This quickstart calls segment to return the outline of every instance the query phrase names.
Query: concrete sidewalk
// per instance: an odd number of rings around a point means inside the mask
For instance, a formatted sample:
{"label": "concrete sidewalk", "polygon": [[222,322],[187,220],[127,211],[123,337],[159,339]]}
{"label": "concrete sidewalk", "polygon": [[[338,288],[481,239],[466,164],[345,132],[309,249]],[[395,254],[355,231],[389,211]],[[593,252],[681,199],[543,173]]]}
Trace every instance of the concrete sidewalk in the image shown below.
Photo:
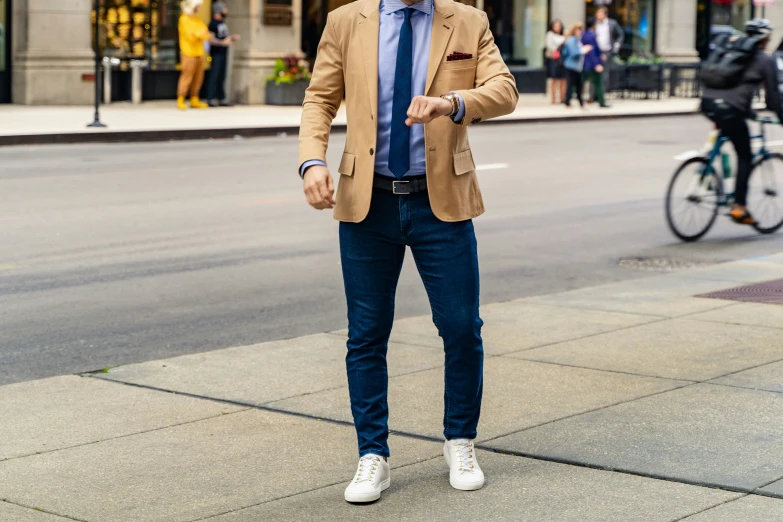
{"label": "concrete sidewalk", "polygon": [[[101,121],[109,126],[102,129],[89,129],[85,126],[93,120],[93,109],[86,107],[54,107],[0,106],[0,145],[116,141],[140,141],[231,137],[237,135],[248,137],[298,132],[301,113],[301,107],[243,106],[202,110],[178,111],[172,102],[156,102],[135,106],[122,102],[101,108]],[[637,100],[617,100],[611,109],[600,109],[593,105],[584,110],[578,108],[568,109],[561,105],[553,106],[543,95],[523,95],[515,113],[495,121],[518,122],[565,121],[590,118],[669,116],[695,113],[699,102],[692,99]],[[345,127],[345,110],[341,109],[333,125],[339,130]]]}
{"label": "concrete sidewalk", "polygon": [[344,368],[345,333],[337,332],[149,362],[78,375],[0,386],[0,518],[3,522],[262,521],[446,520],[756,522],[783,519],[783,307],[694,297],[701,293],[783,278],[783,254],[552,295],[484,306],[486,352],[485,397],[480,433],[480,460],[488,479],[485,489],[471,494],[450,488],[441,452],[443,361],[441,344],[428,316],[396,321],[389,353],[393,486],[373,506],[348,506],[341,493],[355,468],[355,435],[351,423]]}

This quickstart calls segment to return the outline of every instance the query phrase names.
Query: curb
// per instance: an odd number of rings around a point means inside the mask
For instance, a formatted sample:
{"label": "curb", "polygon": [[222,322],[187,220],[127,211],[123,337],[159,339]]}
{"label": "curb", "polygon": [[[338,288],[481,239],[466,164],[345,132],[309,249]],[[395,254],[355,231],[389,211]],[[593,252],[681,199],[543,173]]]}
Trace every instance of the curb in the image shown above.
{"label": "curb", "polygon": [[[251,127],[188,129],[104,132],[81,132],[57,134],[36,134],[0,135],[0,147],[24,145],[46,145],[142,142],[154,142],[213,139],[230,139],[238,136],[244,138],[273,137],[281,134],[298,135],[300,126],[283,126],[281,127]],[[676,111],[646,114],[611,114],[569,115],[554,117],[541,117],[521,119],[502,119],[483,122],[481,126],[492,125],[511,125],[587,121],[676,117],[696,115],[698,111]],[[348,126],[344,124],[332,125],[332,133],[344,133]]]}

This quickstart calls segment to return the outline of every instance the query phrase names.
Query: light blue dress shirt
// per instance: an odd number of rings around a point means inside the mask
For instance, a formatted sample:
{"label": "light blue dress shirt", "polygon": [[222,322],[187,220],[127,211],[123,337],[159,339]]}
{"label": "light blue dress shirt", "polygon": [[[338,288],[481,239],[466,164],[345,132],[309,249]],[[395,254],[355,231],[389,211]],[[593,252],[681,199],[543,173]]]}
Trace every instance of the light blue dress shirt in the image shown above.
{"label": "light blue dress shirt", "polygon": [[[410,7],[414,10],[411,19],[413,30],[413,57],[412,92],[414,97],[424,95],[428,71],[433,21],[433,0],[424,0],[409,7],[401,0],[382,0],[380,7],[379,57],[378,78],[378,119],[375,170],[380,175],[395,178],[388,167],[391,132],[394,87],[399,37],[405,15],[403,9]],[[424,125],[414,125],[411,130],[411,169],[404,177],[420,176],[426,174],[426,154]],[[459,97],[459,112],[451,118],[457,123],[463,119],[465,112],[464,101]],[[304,162],[301,168],[302,176],[311,165],[326,165],[318,160]]]}

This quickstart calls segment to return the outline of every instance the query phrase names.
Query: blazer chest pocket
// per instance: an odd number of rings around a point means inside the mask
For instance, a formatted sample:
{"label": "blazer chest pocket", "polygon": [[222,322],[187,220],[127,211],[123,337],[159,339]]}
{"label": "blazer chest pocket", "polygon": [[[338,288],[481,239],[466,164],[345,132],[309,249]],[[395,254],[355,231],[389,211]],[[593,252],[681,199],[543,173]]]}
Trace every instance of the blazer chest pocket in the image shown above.
{"label": "blazer chest pocket", "polygon": [[468,150],[463,152],[455,154],[453,158],[454,168],[455,174],[459,176],[475,171],[476,169],[471,150]]}
{"label": "blazer chest pocket", "polygon": [[338,168],[338,172],[342,175],[349,176],[353,176],[355,169],[356,156],[345,152],[342,156],[341,162]]}

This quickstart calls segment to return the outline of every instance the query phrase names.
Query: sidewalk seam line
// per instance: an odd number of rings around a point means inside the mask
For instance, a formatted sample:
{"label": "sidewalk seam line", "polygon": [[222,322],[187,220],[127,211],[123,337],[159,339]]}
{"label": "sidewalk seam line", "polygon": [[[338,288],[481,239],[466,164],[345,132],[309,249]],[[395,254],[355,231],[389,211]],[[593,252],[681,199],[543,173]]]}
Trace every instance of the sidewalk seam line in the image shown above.
{"label": "sidewalk seam line", "polygon": [[37,508],[29,506],[4,498],[0,498],[0,502],[4,502],[8,504],[38,512],[39,512],[65,519],[80,522],[90,522],[84,519],[77,518],[66,515],[59,514],[54,512],[47,511],[41,508]]}
{"label": "sidewalk seam line", "polygon": [[623,371],[606,369],[562,363],[550,361],[546,361],[529,358],[517,357],[508,357],[504,354],[499,357],[506,357],[512,359],[564,367],[578,369],[610,373],[636,377],[657,379],[661,380],[686,382],[690,384],[698,384],[706,382],[706,381],[674,377],[667,377],[655,375],[642,374]]}
{"label": "sidewalk seam line", "polygon": [[554,346],[583,340],[633,329],[650,325],[653,325],[673,320],[675,318],[663,317],[659,317],[658,320],[654,320],[649,322],[633,325],[621,327],[617,329],[600,332],[592,334],[587,334],[580,337],[547,343],[542,344],[498,355],[499,356],[506,356]]}
{"label": "sidewalk seam line", "polygon": [[[6,462],[59,452],[98,444],[102,443],[155,432],[176,427],[183,426],[235,414],[241,413],[250,410],[249,406],[237,411],[201,418],[157,428],[124,434],[95,441],[91,441],[55,449],[37,452],[24,455],[16,456],[0,460],[0,464]],[[236,406],[236,404],[231,405]]]}
{"label": "sidewalk seam line", "polygon": [[733,499],[724,501],[707,508],[701,510],[686,516],[674,520],[671,522],[679,522],[695,516],[712,510],[724,505],[746,498],[752,494],[748,493]]}
{"label": "sidewalk seam line", "polygon": [[[257,507],[266,504],[314,492],[332,487],[341,484],[345,483],[345,480],[336,482],[314,488],[304,491],[298,492],[267,500],[254,504],[240,507],[224,512],[188,521],[189,522],[199,522],[213,518]],[[436,459],[442,456],[441,454],[415,462],[413,462],[396,467],[390,467],[390,470],[399,470],[411,466],[426,463]]]}

